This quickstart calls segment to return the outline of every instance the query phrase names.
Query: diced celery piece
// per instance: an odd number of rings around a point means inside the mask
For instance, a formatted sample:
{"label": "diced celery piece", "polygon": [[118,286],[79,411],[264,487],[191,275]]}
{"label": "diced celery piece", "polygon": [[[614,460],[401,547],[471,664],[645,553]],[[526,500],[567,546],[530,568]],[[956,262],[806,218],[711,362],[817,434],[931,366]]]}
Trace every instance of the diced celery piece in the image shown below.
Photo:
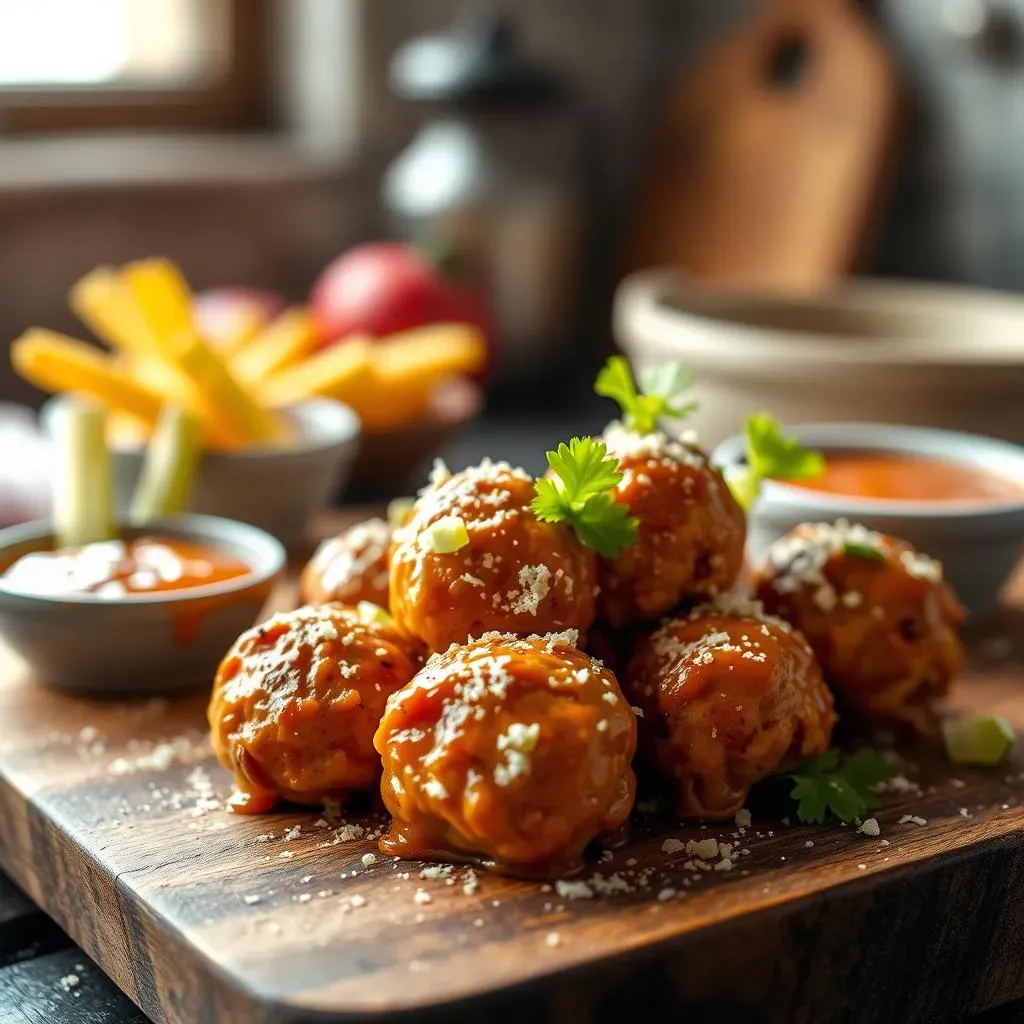
{"label": "diced celery piece", "polygon": [[726,482],[736,501],[744,510],[749,511],[759,496],[761,483],[760,478],[749,466],[733,466],[726,469],[725,476]]}
{"label": "diced celery piece", "polygon": [[428,528],[434,553],[454,553],[469,544],[469,537],[466,525],[462,518],[457,516],[449,516],[438,520]]}
{"label": "diced celery piece", "polygon": [[356,606],[356,610],[360,619],[368,623],[378,623],[386,625],[392,624],[394,620],[386,609],[372,602],[363,600],[358,602]]}
{"label": "diced celery piece", "polygon": [[1014,729],[1003,716],[980,716],[976,717],[949,717],[942,721],[942,732],[947,755],[951,762],[962,765],[995,766],[1003,761],[1012,747],[1016,738]]}
{"label": "diced celery piece", "polygon": [[415,499],[408,497],[400,497],[392,500],[387,507],[387,518],[389,523],[392,527],[397,529],[403,525],[409,512],[415,504]]}

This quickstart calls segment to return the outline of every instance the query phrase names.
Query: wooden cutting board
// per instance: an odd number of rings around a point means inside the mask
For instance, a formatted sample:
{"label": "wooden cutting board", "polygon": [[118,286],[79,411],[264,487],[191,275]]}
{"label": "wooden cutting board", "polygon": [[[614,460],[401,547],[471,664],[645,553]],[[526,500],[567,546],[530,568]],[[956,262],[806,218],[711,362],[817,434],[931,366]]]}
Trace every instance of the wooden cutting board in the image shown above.
{"label": "wooden cutting board", "polygon": [[798,291],[818,289],[845,275],[853,266],[873,225],[892,150],[898,94],[895,72],[883,45],[852,0],[767,0],[750,21],[705,56],[674,88],[651,148],[626,261],[629,271],[669,264],[708,284],[752,289]]}
{"label": "wooden cutting board", "polygon": [[[326,1021],[502,1022],[618,1022],[669,1013],[688,1020],[895,1024],[952,1019],[1024,996],[1024,756],[992,771],[955,769],[923,751],[902,769],[910,791],[888,797],[875,839],[848,827],[804,828],[756,811],[751,827],[689,828],[639,819],[633,841],[583,873],[585,884],[559,893],[531,883],[383,859],[372,838],[383,822],[369,814],[329,819],[296,810],[254,818],[235,817],[220,809],[230,781],[213,759],[204,730],[204,697],[133,704],[89,702],[47,691],[0,648],[0,864],[152,1019],[177,1024],[260,1024]],[[1008,610],[973,644],[997,663],[978,666],[959,688],[963,707],[1004,713],[1024,730],[1024,612]],[[731,871],[697,869],[677,844],[715,837],[744,851]]]}

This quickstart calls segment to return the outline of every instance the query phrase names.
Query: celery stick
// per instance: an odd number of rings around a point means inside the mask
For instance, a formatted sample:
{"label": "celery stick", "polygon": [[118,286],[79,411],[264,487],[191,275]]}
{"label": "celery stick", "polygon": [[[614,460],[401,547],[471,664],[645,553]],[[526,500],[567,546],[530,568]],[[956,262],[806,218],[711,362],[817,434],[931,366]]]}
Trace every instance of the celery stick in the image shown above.
{"label": "celery stick", "polygon": [[187,509],[197,466],[201,455],[202,427],[198,418],[188,411],[167,405],[162,412],[147,450],[130,508],[130,520],[136,524],[144,524],[160,518],[180,514]]}
{"label": "celery stick", "polygon": [[60,439],[62,463],[55,485],[53,516],[55,542],[58,548],[83,546],[90,543],[114,539],[117,535],[115,520],[110,456],[105,440],[106,414],[103,408],[81,399],[64,399]]}

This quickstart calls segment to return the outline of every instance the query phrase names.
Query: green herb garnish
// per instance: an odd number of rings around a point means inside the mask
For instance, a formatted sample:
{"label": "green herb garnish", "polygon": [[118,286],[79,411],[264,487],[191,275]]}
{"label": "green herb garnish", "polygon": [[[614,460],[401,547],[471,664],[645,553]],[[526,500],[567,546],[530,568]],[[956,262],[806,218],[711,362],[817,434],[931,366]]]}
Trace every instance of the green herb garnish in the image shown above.
{"label": "green herb garnish", "polygon": [[843,546],[843,553],[847,556],[872,560],[882,560],[885,556],[884,552],[878,548],[868,544],[854,541],[846,541]]}
{"label": "green herb garnish", "polygon": [[845,823],[861,820],[867,812],[880,806],[881,802],[873,787],[892,778],[892,768],[878,752],[862,748],[842,761],[838,750],[830,749],[818,758],[786,776],[795,783],[790,795],[797,803],[797,817],[804,824],[824,824],[830,815]]}
{"label": "green herb garnish", "polygon": [[680,363],[669,363],[648,368],[640,374],[642,392],[637,389],[627,360],[620,355],[609,358],[597,376],[595,383],[595,393],[612,399],[620,405],[623,424],[626,428],[645,434],[655,431],[662,416],[681,420],[697,409],[697,403],[685,400],[683,395],[694,384],[691,374]]}
{"label": "green herb garnish", "polygon": [[745,509],[749,509],[760,493],[762,482],[767,479],[810,479],[821,475],[826,465],[823,453],[802,447],[797,440],[784,436],[776,420],[768,414],[758,413],[749,416],[746,423],[747,461],[745,466],[732,468],[727,478],[731,490],[738,503]]}
{"label": "green herb garnish", "polygon": [[629,506],[615,501],[612,493],[623,477],[615,457],[609,456],[604,442],[593,438],[573,438],[568,445],[560,443],[556,451],[547,451],[547,460],[554,477],[538,479],[535,483],[536,496],[530,506],[537,518],[550,523],[564,522],[570,524],[580,541],[606,557],[613,557],[622,549],[634,543],[637,533],[637,521],[629,515]]}

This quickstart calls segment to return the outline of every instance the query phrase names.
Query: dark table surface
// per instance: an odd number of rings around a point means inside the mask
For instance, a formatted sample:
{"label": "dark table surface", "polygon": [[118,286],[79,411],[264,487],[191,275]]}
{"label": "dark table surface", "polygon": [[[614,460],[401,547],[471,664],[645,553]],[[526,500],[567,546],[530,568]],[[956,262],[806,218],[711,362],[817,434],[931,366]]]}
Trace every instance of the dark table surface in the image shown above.
{"label": "dark table surface", "polygon": [[[148,1019],[63,932],[9,880],[0,873],[0,1024],[147,1024]],[[609,417],[609,406],[587,402],[562,405],[555,398],[528,416],[499,410],[479,421],[443,454],[454,469],[488,456],[521,465],[535,475],[545,468],[544,450],[575,434],[599,431]],[[1024,1002],[1012,1004],[973,1018],[971,1024],[1024,1024]],[[848,1004],[850,1022],[858,1021],[853,995],[836,992],[836,998]],[[568,1020],[564,1024],[587,1024]],[[4,830],[0,821],[0,843]]]}

